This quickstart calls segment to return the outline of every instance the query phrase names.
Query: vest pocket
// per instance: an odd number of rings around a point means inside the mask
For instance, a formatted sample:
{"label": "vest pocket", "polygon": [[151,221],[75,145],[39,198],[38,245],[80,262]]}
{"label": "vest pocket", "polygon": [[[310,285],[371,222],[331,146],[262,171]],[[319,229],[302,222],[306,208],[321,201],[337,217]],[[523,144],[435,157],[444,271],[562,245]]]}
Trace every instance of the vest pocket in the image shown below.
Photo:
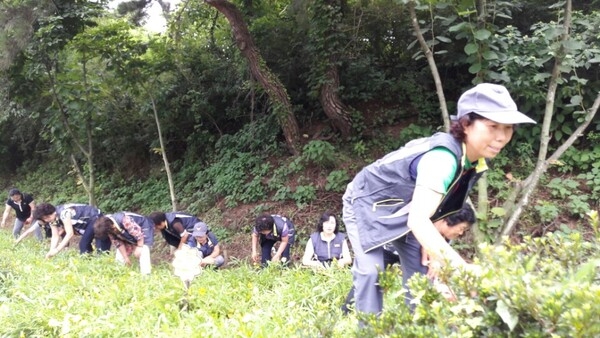
{"label": "vest pocket", "polygon": [[376,213],[382,211],[387,209],[385,208],[395,208],[403,204],[404,204],[404,199],[392,198],[374,202],[372,206],[372,211]]}

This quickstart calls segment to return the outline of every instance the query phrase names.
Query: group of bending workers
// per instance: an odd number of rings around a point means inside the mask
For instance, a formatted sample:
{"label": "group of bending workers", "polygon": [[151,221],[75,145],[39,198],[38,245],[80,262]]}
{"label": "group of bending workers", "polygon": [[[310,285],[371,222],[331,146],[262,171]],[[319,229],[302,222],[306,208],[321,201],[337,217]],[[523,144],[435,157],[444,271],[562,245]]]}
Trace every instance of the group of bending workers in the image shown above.
{"label": "group of bending workers", "polygon": [[[463,93],[457,103],[457,114],[453,116],[450,131],[436,133],[432,136],[414,140],[362,169],[348,185],[343,198],[343,220],[353,253],[353,258],[344,234],[339,231],[339,221],[333,213],[326,212],[318,220],[316,230],[307,242],[302,264],[320,269],[352,264],[353,286],[343,310],[355,299],[357,312],[379,314],[383,308],[383,295],[378,283],[379,272],[395,262],[401,264],[403,284],[407,290],[406,301],[409,305],[412,296],[406,282],[415,274],[422,274],[434,281],[438,272],[444,265],[478,271],[479,267],[468,263],[450,246],[450,241],[458,237],[475,222],[474,211],[465,202],[476,181],[487,169],[487,161],[495,157],[512,138],[516,125],[535,122],[517,109],[516,104],[504,86],[488,83],[481,83]],[[76,231],[81,234],[80,253],[92,251],[91,243],[95,236],[99,250],[109,250],[111,242],[117,249],[117,259],[128,264],[131,254],[139,258],[142,273],[150,273],[149,247],[152,243],[155,229],[160,230],[165,240],[177,249],[184,245],[198,248],[202,253],[202,264],[220,266],[224,261],[216,238],[204,223],[193,215],[155,212],[146,217],[125,211],[104,216],[96,207],[80,204],[59,205],[41,204],[35,208],[34,216],[23,215],[23,211],[32,199],[22,194],[14,233],[16,237],[24,223],[37,220],[38,225],[51,233],[51,245],[46,257],[52,257],[63,249]],[[264,214],[256,218],[252,236],[252,260],[265,266],[268,261],[287,263],[290,259],[290,248],[294,242],[295,232],[293,223],[285,216]],[[3,226],[10,207],[17,203],[11,193],[2,222]]]}
{"label": "group of bending workers", "polygon": [[[20,242],[28,235],[41,229],[50,237],[50,247],[45,258],[50,258],[56,255],[68,246],[71,239],[75,234],[80,235],[79,250],[81,254],[92,253],[94,250],[93,241],[98,252],[108,252],[112,245],[116,250],[116,260],[127,265],[131,265],[130,256],[139,259],[140,270],[142,274],[150,274],[151,270],[150,250],[154,241],[154,234],[157,229],[168,244],[179,249],[184,245],[196,248],[201,259],[201,266],[212,266],[219,267],[225,263],[218,240],[205,223],[195,216],[180,212],[154,212],[146,216],[127,211],[122,211],[110,214],[103,214],[97,207],[87,204],[69,203],[55,206],[49,203],[42,203],[38,205],[31,203],[28,207],[33,216],[28,216],[25,222],[36,220],[26,231],[21,234],[14,232],[16,244]],[[20,202],[20,197],[10,196],[9,201],[15,199]],[[13,206],[7,202],[7,210]],[[19,222],[18,215],[15,223]]]}

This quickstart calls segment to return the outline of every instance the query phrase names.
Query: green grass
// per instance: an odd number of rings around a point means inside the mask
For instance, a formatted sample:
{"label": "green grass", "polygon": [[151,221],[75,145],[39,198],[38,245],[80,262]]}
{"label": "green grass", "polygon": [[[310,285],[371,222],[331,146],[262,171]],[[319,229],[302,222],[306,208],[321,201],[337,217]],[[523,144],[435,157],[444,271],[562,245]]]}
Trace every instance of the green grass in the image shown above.
{"label": "green grass", "polygon": [[348,269],[318,273],[302,268],[282,269],[274,266],[260,271],[245,263],[233,268],[214,271],[206,270],[194,280],[187,295],[183,283],[172,273],[169,262],[156,263],[150,276],[140,276],[137,264],[130,268],[116,264],[113,255],[85,257],[78,254],[77,248],[71,248],[50,260],[43,258],[48,245],[29,239],[14,248],[8,231],[0,231],[0,322],[0,337],[180,337],[184,336],[229,337],[263,337],[276,335],[283,337],[347,336],[356,330],[357,322],[354,315],[343,316],[339,309],[351,284],[351,274]]}

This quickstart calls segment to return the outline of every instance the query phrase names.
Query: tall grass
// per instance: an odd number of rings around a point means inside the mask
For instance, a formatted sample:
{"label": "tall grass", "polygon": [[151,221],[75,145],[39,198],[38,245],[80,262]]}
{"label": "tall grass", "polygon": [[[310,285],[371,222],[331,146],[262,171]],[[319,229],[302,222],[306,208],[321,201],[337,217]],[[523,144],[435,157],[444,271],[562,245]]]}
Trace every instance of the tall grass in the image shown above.
{"label": "tall grass", "polygon": [[350,270],[335,270],[319,273],[299,268],[282,269],[274,266],[260,271],[246,264],[223,270],[206,270],[194,280],[187,294],[182,282],[173,275],[168,262],[156,262],[152,274],[148,276],[139,275],[137,264],[130,268],[115,263],[113,254],[87,257],[79,255],[75,247],[69,249],[50,260],[43,258],[48,245],[29,239],[14,247],[9,231],[0,231],[0,336],[7,337],[196,337],[203,336],[207,337],[328,336],[346,336],[356,329],[357,323],[353,315],[344,317],[339,309],[351,284]]}

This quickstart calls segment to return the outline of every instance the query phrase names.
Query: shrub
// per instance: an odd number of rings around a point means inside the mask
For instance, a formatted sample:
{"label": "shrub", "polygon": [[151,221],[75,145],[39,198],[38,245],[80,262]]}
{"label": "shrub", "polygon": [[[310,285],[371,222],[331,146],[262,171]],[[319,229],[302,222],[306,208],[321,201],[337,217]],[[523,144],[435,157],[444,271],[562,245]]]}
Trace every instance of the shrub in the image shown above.
{"label": "shrub", "polygon": [[336,150],[334,146],[330,143],[326,141],[318,140],[312,140],[307,144],[303,147],[302,158],[307,162],[323,168],[331,168],[335,166],[336,162]]}

